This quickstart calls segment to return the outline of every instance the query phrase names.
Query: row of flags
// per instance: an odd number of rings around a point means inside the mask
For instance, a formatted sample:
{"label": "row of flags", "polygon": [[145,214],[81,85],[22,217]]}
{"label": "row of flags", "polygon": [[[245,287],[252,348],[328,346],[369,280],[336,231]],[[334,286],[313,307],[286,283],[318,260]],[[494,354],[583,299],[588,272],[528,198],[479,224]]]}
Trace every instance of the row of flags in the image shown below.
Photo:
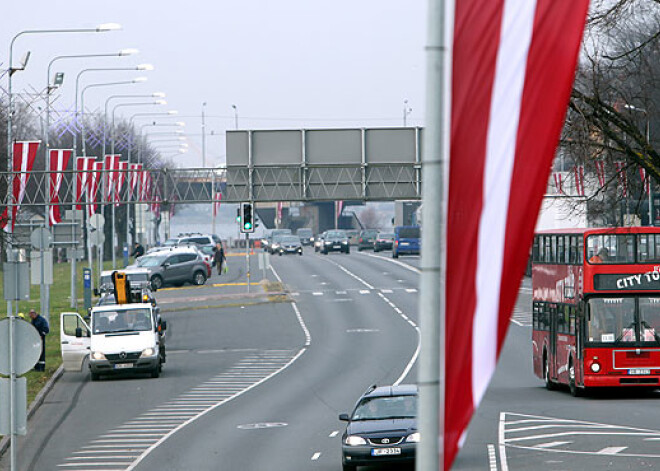
{"label": "row of flags", "polygon": [[[161,198],[149,171],[143,168],[143,164],[131,164],[120,160],[120,155],[106,155],[104,161],[96,161],[96,157],[77,157],[75,163],[75,197],[76,209],[80,210],[86,204],[88,217],[97,212],[99,203],[104,202],[119,206],[122,192],[125,188],[126,200],[152,201],[148,208],[159,218],[160,214]],[[12,169],[15,175],[12,183],[13,201],[11,218],[13,231],[18,212],[24,198],[29,178],[34,166],[40,141],[15,141],[13,147]],[[51,149],[50,154],[50,199],[49,222],[51,226],[62,222],[60,195],[64,173],[73,155],[73,149]],[[0,228],[7,230],[8,208],[6,206],[0,218]],[[101,188],[105,189],[100,196]]]}
{"label": "row of flags", "polygon": [[[579,196],[585,196],[584,174],[585,173],[584,166],[574,166],[570,172],[554,172],[553,175],[556,193],[560,195],[566,194],[565,188],[566,178],[572,177],[576,195]],[[628,197],[628,176],[626,171],[627,165],[625,161],[616,161],[614,164],[619,187],[623,197]],[[595,164],[596,173],[600,187],[604,187],[606,183],[605,162],[599,159]],[[644,193],[648,194],[650,190],[650,179],[645,169],[640,167],[639,170],[640,179],[644,187]]]}

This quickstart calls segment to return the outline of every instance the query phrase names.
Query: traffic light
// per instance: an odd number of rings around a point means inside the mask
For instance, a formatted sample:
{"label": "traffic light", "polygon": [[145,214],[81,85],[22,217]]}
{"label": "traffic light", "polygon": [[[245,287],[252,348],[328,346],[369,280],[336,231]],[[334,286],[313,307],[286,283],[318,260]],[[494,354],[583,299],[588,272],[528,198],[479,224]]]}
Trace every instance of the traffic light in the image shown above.
{"label": "traffic light", "polygon": [[254,220],[253,207],[252,203],[241,203],[240,212],[240,227],[242,233],[254,233]]}

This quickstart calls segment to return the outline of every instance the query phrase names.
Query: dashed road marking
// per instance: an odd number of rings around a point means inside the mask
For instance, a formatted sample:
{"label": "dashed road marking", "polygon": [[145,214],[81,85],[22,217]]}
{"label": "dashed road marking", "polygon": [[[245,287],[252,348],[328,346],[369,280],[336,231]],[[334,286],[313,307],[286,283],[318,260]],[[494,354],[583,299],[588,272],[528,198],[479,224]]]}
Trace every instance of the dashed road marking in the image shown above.
{"label": "dashed road marking", "polygon": [[321,453],[320,452],[316,452],[311,458],[312,461],[317,461],[321,455]]}
{"label": "dashed road marking", "polygon": [[329,434],[329,438],[333,438],[337,436],[339,432],[340,431],[334,431]]}

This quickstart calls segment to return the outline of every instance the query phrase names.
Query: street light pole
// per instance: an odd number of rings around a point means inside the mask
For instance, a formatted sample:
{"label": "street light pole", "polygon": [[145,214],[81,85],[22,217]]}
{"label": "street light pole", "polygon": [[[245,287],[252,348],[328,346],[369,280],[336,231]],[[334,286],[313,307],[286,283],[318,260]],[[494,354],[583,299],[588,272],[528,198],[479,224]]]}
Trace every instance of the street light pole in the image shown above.
{"label": "street light pole", "polygon": [[231,105],[234,110],[235,126],[235,130],[238,130],[238,115],[237,106],[234,104]]}
{"label": "street light pole", "polygon": [[[21,31],[11,39],[9,51],[8,82],[8,106],[7,129],[7,162],[9,174],[13,178],[13,159],[12,124],[13,111],[12,78],[13,73],[26,67],[28,55],[20,68],[13,68],[13,47],[17,39],[22,35],[37,34],[77,33],[98,32],[104,32],[121,28],[116,24],[104,24],[92,29],[57,29],[29,30]],[[16,469],[16,436],[15,407],[16,403],[15,390],[16,377],[14,349],[15,348],[14,327],[15,318],[11,301],[7,301],[7,314],[9,318],[10,373],[10,467],[12,471]],[[9,189],[10,198],[8,208],[8,217],[7,226],[9,233],[13,233],[11,220],[13,209],[13,192]],[[12,251],[11,244],[7,245],[7,260],[10,260]]]}

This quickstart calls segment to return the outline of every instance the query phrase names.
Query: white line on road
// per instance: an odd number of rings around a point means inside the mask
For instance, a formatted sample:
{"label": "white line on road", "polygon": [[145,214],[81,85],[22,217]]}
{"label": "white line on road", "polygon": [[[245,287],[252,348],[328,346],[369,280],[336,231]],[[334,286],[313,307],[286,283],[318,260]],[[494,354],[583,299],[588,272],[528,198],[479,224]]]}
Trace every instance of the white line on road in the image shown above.
{"label": "white line on road", "polygon": [[362,294],[369,294],[370,292],[370,290],[359,290],[359,293]]}
{"label": "white line on road", "polygon": [[417,269],[417,268],[397,260],[395,260],[366,253],[362,252],[360,252],[361,255],[370,257],[385,261],[396,264],[410,271],[420,274],[421,270]]}
{"label": "white line on road", "polygon": [[337,436],[339,432],[340,431],[333,431],[333,432],[329,434],[329,438],[333,438]]}
{"label": "white line on road", "polygon": [[535,445],[533,446],[536,448],[548,448],[569,444],[573,442],[567,441],[553,441],[555,442],[551,442]]}
{"label": "white line on road", "polygon": [[614,455],[622,451],[627,449],[629,447],[623,446],[625,447],[607,447],[597,452],[597,454],[610,455]]}
{"label": "white line on road", "polygon": [[314,461],[318,460],[321,455],[321,453],[319,452],[317,452],[312,456],[311,460]]}
{"label": "white line on road", "polygon": [[497,471],[497,459],[496,457],[495,448],[493,444],[488,444],[487,447],[488,450],[489,464],[490,471]]}

